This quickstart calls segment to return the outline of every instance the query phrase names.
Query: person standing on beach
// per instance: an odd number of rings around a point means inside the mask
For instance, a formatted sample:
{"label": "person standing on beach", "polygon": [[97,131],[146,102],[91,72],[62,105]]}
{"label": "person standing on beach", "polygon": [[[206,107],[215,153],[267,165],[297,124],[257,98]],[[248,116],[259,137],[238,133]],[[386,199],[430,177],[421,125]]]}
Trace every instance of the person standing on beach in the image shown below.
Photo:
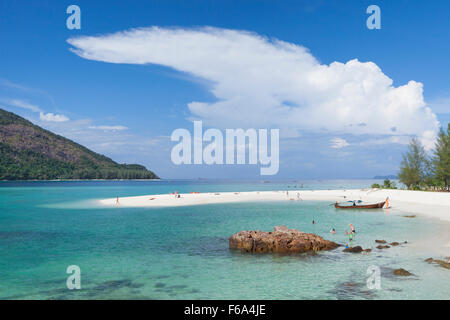
{"label": "person standing on beach", "polygon": [[115,204],[118,205],[119,205],[119,197],[117,196]]}

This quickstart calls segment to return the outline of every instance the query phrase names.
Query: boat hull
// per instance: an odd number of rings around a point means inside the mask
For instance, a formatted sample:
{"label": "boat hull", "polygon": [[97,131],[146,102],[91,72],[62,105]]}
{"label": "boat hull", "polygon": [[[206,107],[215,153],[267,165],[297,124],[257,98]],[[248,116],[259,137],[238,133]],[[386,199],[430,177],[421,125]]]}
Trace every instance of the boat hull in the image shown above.
{"label": "boat hull", "polygon": [[335,208],[342,209],[374,209],[383,208],[383,207],[385,204],[385,202],[380,202],[380,203],[365,205],[356,205],[344,206],[340,205],[337,203],[334,204]]}

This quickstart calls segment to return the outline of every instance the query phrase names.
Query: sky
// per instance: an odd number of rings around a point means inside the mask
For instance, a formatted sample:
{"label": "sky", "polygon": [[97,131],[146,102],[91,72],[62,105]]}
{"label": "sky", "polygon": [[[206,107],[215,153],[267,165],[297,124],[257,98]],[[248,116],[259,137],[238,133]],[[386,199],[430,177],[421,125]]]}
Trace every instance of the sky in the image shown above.
{"label": "sky", "polygon": [[[410,139],[415,135],[431,153],[436,133],[440,126],[446,127],[450,120],[450,1],[362,1],[267,1],[263,0],[231,1],[8,1],[0,0],[0,108],[16,113],[45,128],[69,138],[120,163],[141,163],[164,178],[325,179],[370,178],[376,175],[397,174],[402,155]],[[175,129],[184,128],[193,133],[193,120],[202,120],[204,129],[280,129],[279,171],[275,176],[260,176],[260,165],[241,165],[173,164],[170,151],[177,144],[169,139]],[[66,8],[74,3],[81,8],[81,29],[68,29]],[[381,9],[381,29],[368,29],[366,8],[374,3]]]}

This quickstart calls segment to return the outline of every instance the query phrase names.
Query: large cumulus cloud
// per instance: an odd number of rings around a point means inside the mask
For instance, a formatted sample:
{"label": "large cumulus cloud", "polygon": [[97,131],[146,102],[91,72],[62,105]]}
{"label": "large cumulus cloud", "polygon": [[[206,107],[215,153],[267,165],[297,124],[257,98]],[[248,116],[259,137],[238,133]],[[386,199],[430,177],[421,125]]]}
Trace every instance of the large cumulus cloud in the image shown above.
{"label": "large cumulus cloud", "polygon": [[394,136],[417,135],[427,148],[431,147],[439,124],[431,109],[426,106],[423,96],[423,86],[419,82],[411,81],[404,85],[395,87],[392,80],[373,62],[361,62],[356,59],[344,63],[334,62],[329,65],[322,64],[303,46],[264,37],[250,32],[207,27],[194,29],[150,27],[104,35],[75,37],[68,40],[74,53],[86,59],[115,63],[142,64],[159,64],[210,81],[209,89],[217,99],[213,102],[193,101],[188,104],[192,116],[204,120],[208,126],[235,128],[280,128],[283,136],[298,136],[303,131],[336,134],[366,134]]}

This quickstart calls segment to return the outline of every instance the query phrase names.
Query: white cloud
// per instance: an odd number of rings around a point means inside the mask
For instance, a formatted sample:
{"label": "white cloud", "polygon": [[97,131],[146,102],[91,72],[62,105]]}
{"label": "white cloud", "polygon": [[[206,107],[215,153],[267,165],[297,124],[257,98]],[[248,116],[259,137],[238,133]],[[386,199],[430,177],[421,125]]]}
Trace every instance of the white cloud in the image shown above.
{"label": "white cloud", "polygon": [[89,126],[90,129],[96,129],[108,131],[121,131],[129,129],[125,126],[117,125],[112,126],[108,125],[100,125],[98,126]]}
{"label": "white cloud", "polygon": [[336,138],[331,139],[331,148],[334,148],[338,149],[349,146],[350,144],[344,139],[336,137]]}
{"label": "white cloud", "polygon": [[344,63],[334,62],[329,65],[322,64],[304,47],[274,39],[269,39],[250,32],[205,27],[197,29],[165,28],[152,27],[126,31],[107,35],[74,37],[68,40],[74,53],[86,59],[115,63],[144,64],[156,64],[163,65],[208,81],[210,90],[218,100],[214,102],[193,101],[187,105],[193,117],[202,119],[209,126],[233,128],[279,128],[291,137],[301,131],[344,134],[401,135],[418,135],[426,146],[432,145],[439,123],[434,113],[425,104],[422,84],[413,80],[397,88],[374,62],[361,62],[356,59]]}
{"label": "white cloud", "polygon": [[56,114],[52,113],[48,113],[40,112],[40,120],[44,121],[55,122],[62,122],[69,121],[69,118],[63,115]]}

